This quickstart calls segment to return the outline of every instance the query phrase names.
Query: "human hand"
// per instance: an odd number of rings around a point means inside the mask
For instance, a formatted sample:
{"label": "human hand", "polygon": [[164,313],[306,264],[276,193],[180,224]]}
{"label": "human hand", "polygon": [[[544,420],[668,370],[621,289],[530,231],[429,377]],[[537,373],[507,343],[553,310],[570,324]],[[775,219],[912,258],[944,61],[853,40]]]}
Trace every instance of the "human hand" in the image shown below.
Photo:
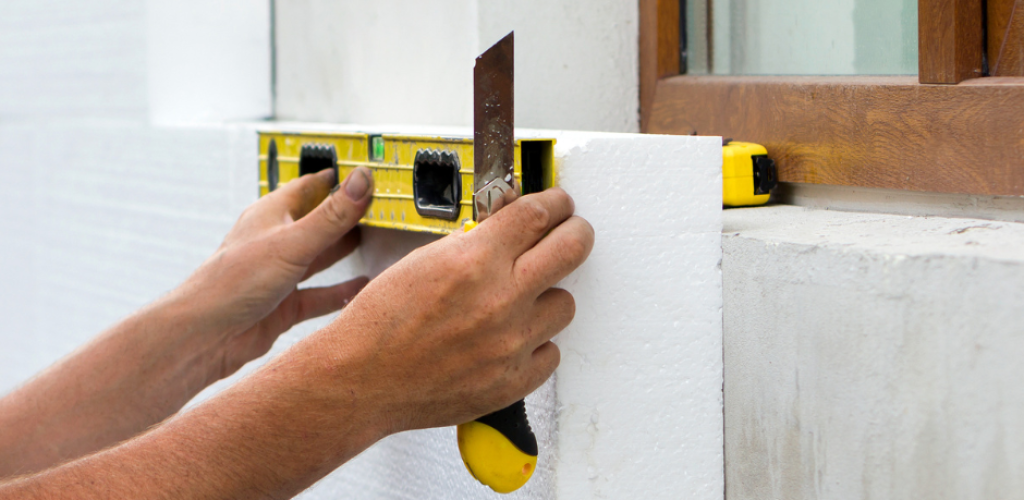
{"label": "human hand", "polygon": [[382,425],[381,434],[462,423],[511,404],[537,388],[552,374],[559,361],[559,348],[549,340],[570,323],[575,311],[574,299],[567,291],[551,287],[584,262],[593,245],[594,229],[582,218],[573,216],[573,200],[558,188],[519,198],[468,233],[457,233],[417,250],[380,275],[359,294],[334,323],[307,338],[269,366],[301,366],[303,394],[315,394],[315,401],[357,401],[372,405],[375,414],[369,420]]}
{"label": "human hand", "polygon": [[339,187],[333,169],[307,175],[286,184],[253,204],[244,211],[219,248],[189,279],[166,299],[199,323],[208,348],[213,354],[209,366],[209,381],[226,377],[248,362],[266,353],[278,336],[297,323],[342,309],[368,281],[364,276],[329,287],[297,289],[298,284],[348,255],[358,246],[360,239],[357,224],[369,204],[373,190],[372,176],[366,168],[354,170]]}

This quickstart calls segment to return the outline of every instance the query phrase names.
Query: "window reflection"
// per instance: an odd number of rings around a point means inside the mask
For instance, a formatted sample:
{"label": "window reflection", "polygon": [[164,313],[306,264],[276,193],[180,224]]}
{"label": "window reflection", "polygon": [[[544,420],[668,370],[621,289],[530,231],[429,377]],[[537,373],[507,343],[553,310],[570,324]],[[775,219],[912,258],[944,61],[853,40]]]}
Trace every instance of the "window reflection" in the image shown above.
{"label": "window reflection", "polygon": [[688,74],[777,75],[907,75],[918,74],[917,0],[687,0],[685,7],[687,70]]}

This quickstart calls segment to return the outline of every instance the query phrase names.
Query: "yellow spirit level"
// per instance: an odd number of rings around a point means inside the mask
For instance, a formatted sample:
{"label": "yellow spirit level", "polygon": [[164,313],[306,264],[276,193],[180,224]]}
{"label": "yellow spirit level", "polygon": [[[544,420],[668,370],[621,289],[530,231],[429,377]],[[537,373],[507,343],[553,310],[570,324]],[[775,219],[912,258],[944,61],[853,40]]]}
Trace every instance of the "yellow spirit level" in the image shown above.
{"label": "yellow spirit level", "polygon": [[[259,175],[261,196],[302,175],[332,168],[337,171],[339,182],[358,166],[365,166],[371,170],[375,185],[373,200],[361,223],[370,226],[410,231],[448,234],[460,228],[466,222],[474,220],[473,206],[474,168],[473,139],[469,137],[417,136],[412,135],[332,132],[274,132],[259,132]],[[523,194],[538,192],[555,185],[554,139],[531,139],[515,140],[515,178]]]}
{"label": "yellow spirit level", "polygon": [[723,145],[723,205],[730,207],[762,205],[768,202],[770,197],[770,191],[777,183],[777,173],[774,161],[767,157],[767,150],[762,146],[757,144],[724,140]]}

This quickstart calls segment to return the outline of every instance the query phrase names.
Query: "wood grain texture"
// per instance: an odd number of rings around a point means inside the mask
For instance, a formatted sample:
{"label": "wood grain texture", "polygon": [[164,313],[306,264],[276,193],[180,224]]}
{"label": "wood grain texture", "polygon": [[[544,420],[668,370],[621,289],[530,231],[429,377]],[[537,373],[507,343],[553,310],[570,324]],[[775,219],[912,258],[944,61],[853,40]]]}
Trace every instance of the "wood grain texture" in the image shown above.
{"label": "wood grain texture", "polygon": [[680,71],[680,0],[639,0],[640,89],[641,121],[641,130],[645,129],[656,90],[658,80],[664,77],[678,75]]}
{"label": "wood grain texture", "polygon": [[983,76],[982,62],[985,43],[983,25],[983,0],[918,0],[919,10],[919,83],[940,84],[949,84],[958,83],[964,80]]}
{"label": "wood grain texture", "polygon": [[993,76],[1024,76],[1024,0],[989,0],[988,7],[988,48],[990,71]]}
{"label": "wood grain texture", "polygon": [[648,133],[717,135],[764,144],[779,166],[780,181],[789,182],[870,187],[933,192],[1024,196],[1024,85],[1020,85],[1021,79],[985,78],[963,85],[920,85],[914,77],[747,77],[690,76],[661,79],[652,105]]}
{"label": "wood grain texture", "polygon": [[1013,7],[1017,0],[985,0],[985,11],[986,33],[985,47],[990,71],[996,66],[1002,46],[1003,41]]}

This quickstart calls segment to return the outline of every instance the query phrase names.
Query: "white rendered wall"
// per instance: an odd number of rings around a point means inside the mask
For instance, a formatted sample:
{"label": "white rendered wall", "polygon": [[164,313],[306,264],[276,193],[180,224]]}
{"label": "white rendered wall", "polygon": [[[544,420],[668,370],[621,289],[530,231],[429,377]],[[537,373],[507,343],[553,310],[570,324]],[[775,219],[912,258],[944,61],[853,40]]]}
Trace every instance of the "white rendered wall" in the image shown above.
{"label": "white rendered wall", "polygon": [[145,9],[143,0],[96,0],[87,2],[66,0],[4,0],[0,5],[0,123],[103,116],[104,118],[142,120],[146,118],[146,80]]}
{"label": "white rendered wall", "polygon": [[618,132],[639,132],[639,126],[639,45],[639,2],[626,0],[479,0],[479,50],[484,50],[513,29],[516,33],[516,126]]}
{"label": "white rendered wall", "polygon": [[357,0],[303,0],[276,2],[276,20],[277,116],[282,119],[324,121],[338,123],[413,123],[431,125],[470,125],[472,121],[472,70],[478,47],[476,27],[476,0],[381,0],[369,2]]}
{"label": "white rendered wall", "polygon": [[268,0],[236,0],[209,2],[194,0],[6,0],[0,4],[0,121],[46,121],[91,118],[137,121],[150,120],[157,123],[185,123],[264,118],[272,115],[270,7]]}
{"label": "white rendered wall", "polygon": [[472,65],[476,56],[511,30],[516,30],[516,126],[619,132],[638,131],[638,3],[628,0],[445,0],[425,3],[412,0],[356,1],[308,0],[277,3],[277,115],[283,119],[368,123],[411,123],[467,126],[472,124]]}
{"label": "white rendered wall", "polygon": [[779,206],[726,211],[723,250],[725,365],[725,427],[727,498],[846,499],[982,499],[1019,497],[1024,485],[1024,364],[1024,223],[849,213]]}
{"label": "white rendered wall", "polygon": [[271,10],[271,0],[146,0],[146,29],[148,101],[151,121],[160,124],[195,123],[267,118],[273,115],[271,88],[272,69]]}

